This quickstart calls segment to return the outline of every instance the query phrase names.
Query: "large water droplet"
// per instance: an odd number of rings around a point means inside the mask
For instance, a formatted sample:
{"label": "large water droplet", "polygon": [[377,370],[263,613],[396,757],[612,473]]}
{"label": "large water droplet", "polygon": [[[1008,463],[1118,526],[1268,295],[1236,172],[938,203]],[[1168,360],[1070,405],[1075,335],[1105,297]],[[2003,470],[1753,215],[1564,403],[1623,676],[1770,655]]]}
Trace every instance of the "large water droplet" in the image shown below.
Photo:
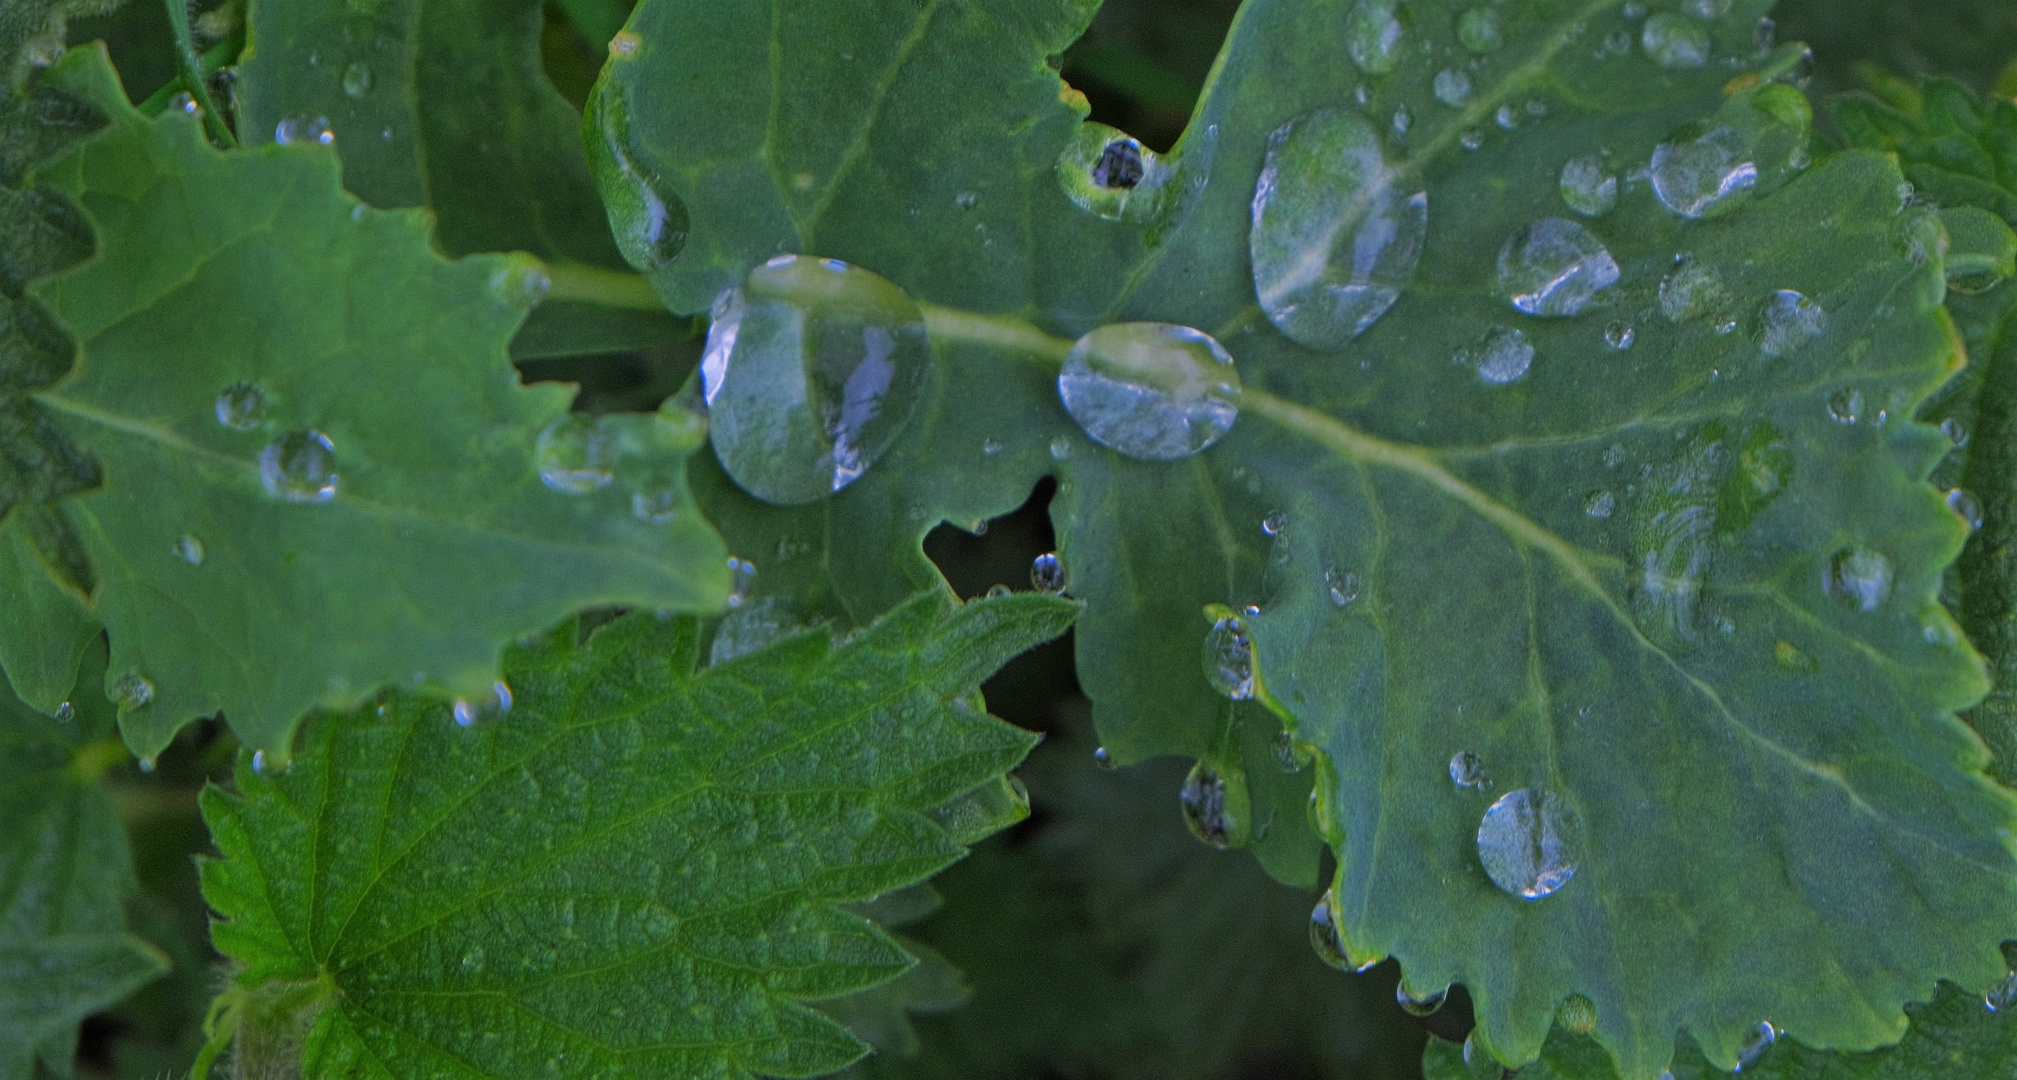
{"label": "large water droplet", "polygon": [[1707,217],[1733,206],[1756,188],[1760,176],[1751,145],[1734,127],[1706,120],[1690,126],[1656,146],[1651,159],[1650,178],[1655,195],[1662,204],[1675,213],[1690,219]]}
{"label": "large water droplet", "polygon": [[1538,900],[1554,894],[1572,879],[1577,869],[1575,850],[1579,829],[1573,808],[1553,793],[1519,788],[1499,798],[1485,813],[1476,837],[1480,861],[1492,881],[1508,893],[1527,900]]}
{"label": "large water droplet", "polygon": [[1063,592],[1067,584],[1066,568],[1060,557],[1055,552],[1038,555],[1032,562],[1030,574],[1033,587],[1038,591],[1055,594]]}
{"label": "large water droplet", "polygon": [[743,285],[719,299],[700,368],[715,454],[725,470],[746,491],[767,502],[790,506],[817,501],[857,480],[894,442],[922,398],[930,366],[925,326],[915,301],[882,277],[836,261],[782,255],[751,271]]}
{"label": "large water droplet", "polygon": [[122,712],[134,711],[150,705],[155,696],[155,687],[149,679],[137,672],[129,671],[118,677],[109,688],[109,697]]}
{"label": "large water droplet", "polygon": [[1367,74],[1382,75],[1392,72],[1397,64],[1405,32],[1397,14],[1398,0],[1358,0],[1346,15],[1345,28],[1347,51],[1356,65]]}
{"label": "large water droplet", "polygon": [[1435,76],[1432,87],[1434,95],[1438,101],[1453,108],[1460,108],[1469,101],[1473,92],[1473,83],[1470,77],[1460,69],[1450,68],[1441,71]]}
{"label": "large water droplet", "polygon": [[1200,760],[1189,773],[1180,790],[1180,806],[1186,823],[1195,836],[1214,847],[1225,848],[1238,842],[1243,823],[1237,820],[1237,809],[1226,779]]}
{"label": "large water droplet", "polygon": [[606,487],[614,478],[612,459],[615,453],[609,429],[587,414],[570,413],[543,430],[536,441],[535,458],[543,484],[556,491],[568,494],[585,494]]}
{"label": "large water droplet", "polygon": [[616,181],[602,184],[601,192],[612,233],[625,260],[641,273],[650,273],[670,263],[683,249],[690,227],[686,207],[660,175],[639,164],[632,155],[627,116],[618,83],[607,81],[598,84],[589,103],[589,117],[600,137],[587,139],[587,150],[599,173]]}
{"label": "large water droplet", "polygon": [[1712,267],[1685,256],[1676,268],[1662,280],[1658,292],[1658,301],[1662,314],[1669,320],[1677,323],[1708,316],[1721,308],[1727,302],[1727,292],[1720,277]]}
{"label": "large water droplet", "polygon": [[343,92],[353,100],[362,98],[370,89],[373,83],[373,75],[369,67],[360,62],[354,62],[346,66],[342,74],[341,81]]}
{"label": "large water droplet", "polygon": [[1449,989],[1447,985],[1425,993],[1417,994],[1410,989],[1405,980],[1396,985],[1396,1003],[1403,1011],[1414,1017],[1428,1017],[1440,1010],[1447,1000]]}
{"label": "large water droplet", "polygon": [[1893,566],[1886,555],[1867,547],[1857,545],[1837,551],[1824,567],[1823,580],[1824,590],[1843,604],[1865,612],[1876,611],[1889,596],[1893,585]]}
{"label": "large water droplet", "polygon": [[1663,12],[1648,19],[1642,31],[1641,44],[1648,57],[1661,67],[1675,70],[1699,68],[1707,64],[1711,53],[1711,42],[1707,27],[1694,19]]}
{"label": "large water droplet", "polygon": [[1333,893],[1327,890],[1318,900],[1312,909],[1309,928],[1312,947],[1316,954],[1326,965],[1341,971],[1353,971],[1353,966],[1346,952],[1334,916]]}
{"label": "large water droplet", "polygon": [[1218,618],[1205,638],[1202,660],[1207,679],[1215,690],[1231,700],[1251,700],[1255,690],[1255,674],[1251,639],[1239,615]]}
{"label": "large water droplet", "polygon": [[284,118],[276,125],[274,139],[281,145],[313,145],[328,146],[334,143],[335,137],[327,117],[304,114],[293,114]]}
{"label": "large water droplet", "polygon": [[1609,214],[1616,206],[1618,195],[1618,177],[1607,168],[1601,155],[1589,154],[1572,158],[1564,165],[1559,182],[1561,197],[1571,210],[1583,216],[1595,218]]}
{"label": "large water droplet", "polygon": [[1058,393],[1066,409],[1093,440],[1130,457],[1156,461],[1181,460],[1212,446],[1230,430],[1238,414],[1241,386],[1232,358],[1212,337],[1192,328],[1156,323],[1128,323],[1103,326],[1080,338],[1068,355],[1058,379]]}
{"label": "large water droplet", "polygon": [[1480,55],[1491,53],[1503,46],[1504,40],[1499,10],[1483,5],[1467,9],[1459,18],[1457,24],[1457,34],[1460,42],[1470,52]]}
{"label": "large water droplet", "polygon": [[1768,1022],[1761,1022],[1739,1050],[1735,1067],[1738,1073],[1757,1064],[1770,1050],[1777,1040],[1779,1034],[1775,1026]]}
{"label": "large water droplet", "polygon": [[1548,317],[1573,317],[1585,309],[1598,294],[1618,282],[1621,270],[1604,244],[1580,224],[1562,218],[1545,218],[1518,229],[1504,244],[1498,259],[1499,288],[1515,309],[1527,314]]}
{"label": "large water droplet", "polygon": [[215,415],[220,424],[232,430],[243,431],[251,430],[261,423],[266,413],[266,398],[264,392],[254,384],[242,381],[233,384],[220,393],[215,402]]}
{"label": "large water droplet", "polygon": [[1448,769],[1450,779],[1457,787],[1481,791],[1491,786],[1491,782],[1485,772],[1482,760],[1476,753],[1469,751],[1460,751],[1450,758]]}
{"label": "large water droplet", "polygon": [[1522,379],[1530,370],[1536,351],[1520,330],[1496,325],[1487,331],[1475,345],[1459,350],[1454,359],[1459,365],[1474,368],[1481,379],[1495,385],[1505,385]]}
{"label": "large water droplet", "polygon": [[1323,108],[1299,117],[1273,132],[1252,205],[1251,256],[1257,296],[1270,319],[1289,338],[1310,348],[1336,351],[1374,323],[1392,306],[1411,279],[1421,258],[1427,223],[1427,194],[1403,195],[1394,189],[1400,177],[1388,160],[1377,130],[1363,115],[1345,108]]}
{"label": "large water droplet", "polygon": [[333,446],[326,436],[314,430],[295,430],[277,437],[263,449],[259,461],[261,478],[269,494],[294,502],[312,504],[326,503],[335,497],[339,480]]}
{"label": "large water droplet", "polygon": [[509,713],[513,705],[513,693],[506,682],[499,680],[493,684],[487,693],[474,699],[456,698],[452,709],[455,722],[462,727],[472,727],[483,722],[499,718]]}
{"label": "large water droplet", "polygon": [[1758,318],[1759,326],[1757,342],[1762,352],[1775,357],[1790,355],[1821,336],[1826,327],[1827,313],[1820,304],[1793,290],[1780,290],[1765,299],[1760,308]]}
{"label": "large water droplet", "polygon": [[173,553],[177,559],[193,567],[201,566],[206,559],[206,550],[202,541],[193,535],[185,534],[173,545]]}

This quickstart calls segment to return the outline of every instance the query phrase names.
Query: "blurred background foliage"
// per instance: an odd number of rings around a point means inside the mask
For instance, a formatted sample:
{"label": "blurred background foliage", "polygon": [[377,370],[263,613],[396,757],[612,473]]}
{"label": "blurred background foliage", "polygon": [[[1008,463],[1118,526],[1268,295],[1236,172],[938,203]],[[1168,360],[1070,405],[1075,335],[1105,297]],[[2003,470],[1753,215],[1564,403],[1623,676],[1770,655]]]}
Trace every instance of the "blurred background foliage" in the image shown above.
{"label": "blurred background foliage", "polygon": [[[1032,793],[1031,819],[987,842],[895,913],[873,910],[929,958],[917,974],[874,995],[830,1007],[882,1050],[848,1074],[862,1080],[957,1077],[979,1080],[1410,1080],[1421,1076],[1422,1045],[1430,1034],[1461,1042],[1471,1023],[1461,987],[1436,1015],[1416,1018],[1395,1004],[1395,964],[1352,975],[1325,967],[1308,944],[1311,895],[1276,884],[1243,852],[1215,852],[1189,836],[1176,799],[1187,763],[1166,759],[1112,772],[1096,765],[1088,704],[1076,686],[1069,637],[1015,661],[984,688],[992,712],[1047,737],[1021,773]],[[174,959],[173,973],[85,1025],[76,1072],[87,1077],[149,1078],[185,1074],[201,1042],[201,1018],[223,977],[209,940],[191,858],[210,848],[195,802],[203,782],[226,779],[237,745],[220,722],[189,728],[149,775],[127,766],[108,777],[132,841],[143,892],[131,913],[133,927]],[[1780,40],[1807,40],[1818,54],[1810,91],[1818,97],[1868,86],[1887,73],[1954,75],[1982,91],[2017,93],[2017,0],[1786,0],[1775,13]],[[1090,100],[1093,116],[1161,149],[1176,141],[1206,80],[1239,0],[1108,0],[1086,35],[1059,59],[1062,76]],[[579,383],[581,410],[650,410],[691,374],[701,347],[698,327],[678,341],[619,354],[521,360],[525,378]],[[1025,581],[1032,558],[1052,548],[1048,480],[1022,509],[975,535],[943,525],[926,540],[927,551],[962,597]],[[112,14],[73,23],[71,41],[105,40],[135,102],[165,91],[175,73],[172,37],[162,0],[133,0]],[[549,5],[543,52],[549,77],[567,99],[581,104],[630,0],[564,0]],[[228,23],[236,5],[199,0],[197,12]]]}

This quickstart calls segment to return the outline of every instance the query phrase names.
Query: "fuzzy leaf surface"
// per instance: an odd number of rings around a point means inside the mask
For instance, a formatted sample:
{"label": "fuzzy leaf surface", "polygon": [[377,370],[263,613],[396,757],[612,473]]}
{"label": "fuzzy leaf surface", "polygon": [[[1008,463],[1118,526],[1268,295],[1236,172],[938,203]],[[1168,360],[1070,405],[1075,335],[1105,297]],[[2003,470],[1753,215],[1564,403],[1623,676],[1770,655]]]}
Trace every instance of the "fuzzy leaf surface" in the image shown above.
{"label": "fuzzy leaf surface", "polygon": [[460,729],[441,704],[397,696],[380,711],[315,719],[292,774],[271,778],[241,766],[238,795],[211,790],[204,809],[224,857],[203,867],[205,897],[223,917],[215,937],[250,986],[277,981],[328,986],[327,1005],[307,1037],[306,1077],[813,1076],[845,1066],[864,1050],[853,1035],[800,1002],[851,994],[897,977],[912,960],[868,920],[838,908],[920,882],[965,852],[930,812],[1004,776],[1035,740],[973,707],[974,688],[1008,658],[1066,628],[1076,605],[1037,595],[957,605],[931,593],[843,641],[816,630],[698,673],[695,623],[630,615],[577,644],[572,626],[513,654],[506,670],[518,702],[504,718]]}
{"label": "fuzzy leaf surface", "polygon": [[[841,495],[807,511],[761,508],[712,475],[696,484],[734,549],[768,567],[757,588],[862,616],[930,574],[916,543],[935,521],[971,522],[1014,506],[1042,472],[1060,478],[1053,510],[1073,593],[1087,600],[1077,659],[1106,746],[1120,761],[1183,752],[1247,783],[1255,852],[1287,881],[1311,876],[1299,779],[1274,768],[1271,731],[1211,695],[1199,662],[1202,604],[1253,605],[1262,697],[1323,760],[1320,822],[1339,861],[1339,918],[1355,961],[1398,956],[1412,985],[1467,984],[1493,1046],[1515,1063],[1538,1054],[1559,1001],[1580,992],[1596,1003],[1598,1038],[1632,1080],[1656,1077],[1684,1030],[1724,1065],[1765,1017],[1826,1047],[1891,1043],[1937,976],[1979,986],[1998,974],[2017,905],[2017,866],[2006,840],[2017,804],[1982,775],[1988,755],[1954,714],[1983,695],[1982,669],[1935,597],[1967,528],[1925,481],[1947,444],[1910,416],[1960,366],[1936,251],[1907,256],[1896,166],[1876,154],[1846,154],[1801,172],[1787,145],[1778,174],[1762,149],[1750,205],[1692,222],[1666,210],[1632,170],[1691,121],[1804,129],[1805,100],[1732,70],[1796,71],[1798,54],[1757,52],[1758,1],[1702,23],[1663,7],[1657,32],[1609,0],[1504,5],[1494,35],[1458,34],[1466,3],[1408,4],[1389,52],[1354,66],[1340,29],[1385,7],[1342,0],[1248,0],[1188,131],[1164,162],[1203,187],[1149,222],[1103,221],[1062,194],[1055,166],[1083,109],[1043,62],[1084,25],[1085,4],[782,4],[722,23],[713,4],[644,0],[628,24],[637,46],[612,60],[589,111],[607,199],[620,210],[644,176],[691,218],[685,248],[651,272],[669,307],[693,312],[779,249],[836,258],[882,273],[925,302],[938,358],[930,402],[883,461]],[[1357,339],[1325,353],[1293,344],[1259,311],[1248,250],[1253,201],[1272,132],[1319,106],[1360,111],[1382,136],[1397,195],[1426,194],[1429,224],[1419,266],[1395,305]],[[1074,336],[1124,320],[1174,322],[1211,331],[1235,357],[1246,389],[1239,424],[1212,450],[1173,465],[1129,460],[1092,445],[1059,406],[1054,375]],[[1514,310],[1493,258],[1524,226],[1574,216],[1561,194],[1565,164],[1595,154],[1620,183],[1615,211],[1580,221],[1616,261],[1617,278],[1579,318],[1538,318]],[[1576,814],[1575,877],[1558,895],[1530,903],[1496,887],[1481,866],[1477,834],[1492,799],[1519,788],[1551,793]],[[1763,348],[1766,303],[1792,289],[1826,313],[1814,338]],[[1496,386],[1463,356],[1513,329],[1534,349],[1531,371]],[[1452,787],[1449,762],[1466,750],[1483,759],[1493,794]],[[1884,586],[1848,604],[1839,571],[1878,563]],[[1437,75],[1461,66],[1472,89],[1454,108],[1435,95]],[[1676,31],[1699,36],[1701,64],[1650,47]],[[1611,322],[1634,330],[1629,350],[1606,344]]]}
{"label": "fuzzy leaf surface", "polygon": [[[101,53],[78,50],[57,70],[66,88],[112,116],[112,126],[39,173],[46,185],[79,206],[99,237],[92,260],[28,287],[76,340],[76,367],[26,395],[103,474],[103,486],[62,503],[96,582],[92,606],[113,640],[109,687],[130,745],[143,756],[157,752],[186,721],[222,711],[245,742],[284,758],[296,719],[315,705],[348,706],[392,682],[473,696],[489,690],[503,643],[599,603],[701,611],[720,606],[729,586],[720,540],[693,510],[680,477],[684,459],[700,442],[698,424],[641,419],[637,454],[599,491],[571,496],[543,485],[534,449],[541,431],[567,413],[567,389],[520,385],[505,348],[524,315],[512,284],[526,263],[489,256],[447,261],[431,249],[423,213],[371,211],[340,190],[336,158],[309,146],[219,153],[179,114],[148,122],[123,104]],[[315,483],[290,485],[277,453],[314,433],[327,440],[336,476],[320,502]],[[264,401],[235,428],[220,421],[219,397],[243,383]],[[632,497],[648,488],[665,498],[661,524],[632,513]]]}

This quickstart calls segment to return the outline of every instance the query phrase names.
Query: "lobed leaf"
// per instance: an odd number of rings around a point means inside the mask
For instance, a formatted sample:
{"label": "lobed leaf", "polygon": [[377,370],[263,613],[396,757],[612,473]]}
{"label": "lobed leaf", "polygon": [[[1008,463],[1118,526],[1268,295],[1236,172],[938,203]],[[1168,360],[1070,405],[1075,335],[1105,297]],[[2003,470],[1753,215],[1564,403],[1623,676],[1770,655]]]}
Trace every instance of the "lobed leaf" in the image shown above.
{"label": "lobed leaf", "polygon": [[980,601],[961,607],[936,594],[919,598],[844,641],[815,630],[696,673],[697,624],[632,614],[577,642],[572,625],[514,653],[506,667],[517,704],[503,718],[461,729],[441,704],[396,695],[374,712],[316,718],[292,773],[272,777],[241,765],[237,793],[207,792],[204,810],[224,857],[203,866],[204,894],[221,916],[214,937],[254,991],[298,984],[319,1010],[305,1040],[304,1076],[814,1076],[846,1066],[864,1050],[841,1026],[800,1003],[862,991],[902,974],[913,961],[874,924],[837,906],[898,891],[953,863],[965,850],[931,812],[1003,777],[1035,740],[974,707],[975,687],[1003,661],[1068,626],[1076,605],[1043,595]]}

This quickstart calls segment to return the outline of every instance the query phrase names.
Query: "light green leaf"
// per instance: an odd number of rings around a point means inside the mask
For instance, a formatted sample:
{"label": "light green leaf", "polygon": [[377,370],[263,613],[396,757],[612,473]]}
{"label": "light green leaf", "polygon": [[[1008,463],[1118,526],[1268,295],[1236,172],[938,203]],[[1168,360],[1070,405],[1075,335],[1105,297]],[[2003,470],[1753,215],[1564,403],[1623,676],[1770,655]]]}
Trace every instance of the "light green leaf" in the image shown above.
{"label": "light green leaf", "polygon": [[[779,249],[840,259],[890,278],[920,300],[938,352],[934,386],[902,441],[845,492],[807,511],[758,509],[714,477],[695,484],[736,551],[759,562],[758,592],[864,617],[896,586],[931,579],[916,542],[939,519],[965,524],[1014,506],[1043,471],[1061,478],[1053,510],[1072,592],[1089,602],[1078,631],[1079,669],[1115,757],[1191,753],[1249,798],[1252,821],[1226,823],[1287,879],[1308,878],[1299,785],[1273,766],[1272,732],[1212,696],[1199,660],[1206,602],[1262,607],[1244,622],[1259,659],[1256,692],[1321,756],[1319,819],[1339,860],[1337,915],[1355,962],[1398,956],[1412,986],[1469,985],[1491,1043],[1516,1063],[1538,1054],[1558,1002],[1577,992],[1595,1002],[1597,1036],[1632,1080],[1652,1080],[1686,1031],[1724,1065],[1765,1018],[1825,1047],[1868,1048],[1900,1037],[1904,1005],[1942,976],[1979,986],[2003,970],[1996,943],[2017,929],[2016,801],[1981,775],[1988,755],[1955,717],[1987,684],[1936,593],[1967,528],[1925,481],[1946,442],[1910,416],[1962,363],[1942,302],[1937,217],[1901,212],[1901,174],[1881,155],[1849,153],[1806,169],[1807,102],[1794,88],[1799,51],[1758,52],[1759,1],[1643,17],[1610,0],[1489,5],[1333,0],[1248,0],[1185,138],[1157,163],[1161,197],[1131,193],[1113,221],[1078,210],[1056,183],[1080,111],[1043,62],[1084,23],[1083,4],[787,4],[728,17],[694,0],[644,0],[592,103],[589,134],[620,241],[675,310],[695,311]],[[1279,332],[1255,302],[1253,204],[1276,131],[1320,107],[1378,159],[1355,171],[1310,162],[1270,174],[1268,191],[1355,192],[1339,211],[1424,194],[1428,222],[1417,268],[1397,273],[1398,301],[1359,336]],[[1129,460],[1094,445],[1058,405],[1055,373],[1078,334],[1124,321],[1176,322],[1210,332],[1234,355],[1245,391],[1238,425],[1211,450],[1172,465]],[[1519,789],[1555,816],[1577,874],[1558,864],[1530,902],[1493,884],[1478,845],[1488,806]],[[1500,276],[1563,237],[1589,237],[1590,309],[1572,319],[1555,274]],[[1615,210],[1562,176],[1584,157],[1618,185]],[[1450,762],[1463,751],[1480,756],[1492,793],[1452,786]],[[1665,142],[1659,197],[1640,172]],[[1437,90],[1439,74],[1461,67],[1469,95]]]}
{"label": "light green leaf", "polygon": [[814,1076],[847,1065],[864,1049],[843,1028],[799,1003],[846,994],[894,979],[912,960],[870,922],[837,907],[907,887],[960,858],[964,850],[928,813],[1013,768],[1035,740],[969,704],[977,684],[1011,656],[1065,629],[1076,605],[1035,595],[958,606],[931,593],[839,643],[817,630],[698,673],[695,623],[633,614],[577,643],[571,626],[513,654],[507,670],[517,703],[505,717],[464,730],[441,704],[396,696],[375,712],[315,719],[292,774],[271,777],[241,766],[238,795],[210,791],[204,808],[224,858],[204,865],[204,895],[224,918],[214,935],[254,997],[297,985],[313,1013],[304,1076],[423,1077],[447,1070],[494,1076]]}
{"label": "light green leaf", "polygon": [[123,755],[116,744],[91,741],[105,734],[82,715],[63,723],[30,710],[0,687],[0,823],[0,945],[0,1079],[31,1080],[37,1058],[58,1075],[69,1076],[80,1022],[167,971],[166,958],[127,930],[122,903],[137,891],[126,836],[109,795],[97,782],[99,772]]}
{"label": "light green leaf", "polygon": [[92,608],[112,635],[111,691],[130,744],[143,756],[157,752],[187,720],[223,711],[243,740],[284,760],[295,720],[311,706],[352,706],[389,682],[473,696],[489,692],[502,643],[598,603],[703,611],[721,605],[729,585],[720,541],[692,509],[679,473],[702,433],[692,417],[632,418],[626,437],[635,450],[596,491],[567,495],[542,483],[535,445],[543,429],[565,417],[569,392],[557,386],[521,387],[504,351],[523,315],[522,284],[538,268],[524,257],[445,260],[430,249],[422,213],[370,211],[339,190],[335,158],[309,146],[219,153],[179,114],[148,122],[118,102],[101,54],[77,53],[57,70],[67,88],[114,114],[112,127],[43,172],[45,183],[80,206],[99,235],[93,260],[29,287],[77,340],[78,364],[62,381],[26,387],[28,401],[103,472],[103,486],[61,504],[96,582]]}

